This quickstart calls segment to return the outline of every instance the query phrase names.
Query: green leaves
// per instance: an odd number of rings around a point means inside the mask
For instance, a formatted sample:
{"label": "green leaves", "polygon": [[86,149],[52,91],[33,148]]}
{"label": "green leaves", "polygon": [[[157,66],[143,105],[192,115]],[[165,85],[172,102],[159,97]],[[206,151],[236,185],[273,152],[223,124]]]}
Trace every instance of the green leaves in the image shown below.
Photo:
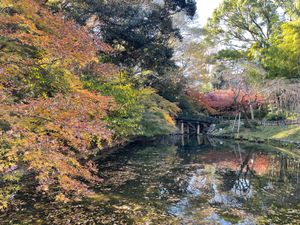
{"label": "green leaves", "polygon": [[214,13],[212,19],[208,22],[207,29],[212,35],[217,35],[216,39],[223,41],[226,45],[231,46],[239,45],[239,46],[247,49],[254,44],[259,45],[261,49],[267,47],[270,36],[278,27],[281,23],[288,19],[281,16],[279,12],[281,10],[288,11],[289,7],[293,6],[293,2],[288,0],[284,6],[280,3],[274,0],[270,1],[248,0],[225,0]]}
{"label": "green leaves", "polygon": [[285,23],[281,26],[281,32],[272,36],[272,45],[264,52],[264,56],[262,62],[269,72],[269,76],[272,77],[300,78],[300,66],[299,62],[300,54],[300,20]]}
{"label": "green leaves", "polygon": [[[82,77],[85,81],[85,87],[91,90],[95,90],[106,96],[113,96],[116,103],[117,104],[115,109],[109,113],[105,120],[108,122],[110,128],[114,131],[115,139],[117,140],[128,139],[137,136],[149,136],[162,134],[166,134],[167,132],[175,129],[175,125],[170,115],[174,116],[181,110],[173,103],[172,103],[155,93],[155,90],[151,88],[139,88],[134,85],[135,79],[132,79],[130,75],[125,72],[119,73],[117,78],[109,82],[103,83],[100,82],[89,75]],[[149,128],[149,126],[162,127],[154,130]]]}
{"label": "green leaves", "polygon": [[131,136],[135,136],[141,134],[141,130],[140,123],[144,111],[144,107],[141,103],[141,101],[144,96],[144,90],[139,90],[135,89],[129,84],[105,84],[98,89],[102,94],[106,95],[113,96],[117,104],[117,108],[111,113],[107,119],[110,125],[115,132],[118,137],[127,138]]}
{"label": "green leaves", "polygon": [[229,49],[224,49],[220,51],[219,51],[216,57],[218,59],[232,60],[236,60],[244,57],[244,56],[243,52],[237,50]]}
{"label": "green leaves", "polygon": [[295,78],[299,78],[300,70],[299,62],[300,50],[300,22],[295,18],[299,18],[299,10],[294,6],[300,3],[293,0],[282,1],[278,0],[267,1],[253,0],[225,0],[215,12],[207,25],[207,37],[213,40],[216,46],[223,48],[218,54],[216,60],[236,61],[242,58],[251,62],[260,63],[267,71],[270,78],[278,77]]}

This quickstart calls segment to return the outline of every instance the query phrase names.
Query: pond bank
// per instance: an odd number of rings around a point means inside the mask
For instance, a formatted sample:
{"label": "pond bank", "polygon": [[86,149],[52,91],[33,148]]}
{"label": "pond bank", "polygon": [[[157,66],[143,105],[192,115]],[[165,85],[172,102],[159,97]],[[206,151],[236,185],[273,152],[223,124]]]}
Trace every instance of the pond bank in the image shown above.
{"label": "pond bank", "polygon": [[246,141],[256,143],[267,143],[273,145],[287,147],[296,148],[300,149],[300,125],[293,125],[291,126],[271,126],[261,127],[263,126],[257,127],[255,131],[245,128],[241,128],[239,135],[236,133],[232,133],[232,127],[227,127],[223,129],[213,133],[212,136],[220,138],[232,139]]}
{"label": "pond bank", "polygon": [[104,159],[108,156],[114,153],[117,153],[122,151],[126,148],[130,148],[129,147],[141,144],[152,144],[163,139],[173,139],[173,138],[177,139],[175,138],[182,135],[180,134],[171,133],[167,135],[160,135],[148,137],[142,136],[129,139],[125,141],[119,142],[110,146],[103,147],[101,150],[99,150],[97,155],[95,159],[93,160]]}

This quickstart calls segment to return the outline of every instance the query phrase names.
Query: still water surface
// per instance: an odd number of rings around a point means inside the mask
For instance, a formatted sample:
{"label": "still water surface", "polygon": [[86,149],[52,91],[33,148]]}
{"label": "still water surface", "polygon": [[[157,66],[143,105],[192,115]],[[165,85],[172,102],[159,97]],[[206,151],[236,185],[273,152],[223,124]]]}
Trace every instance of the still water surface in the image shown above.
{"label": "still water surface", "polygon": [[196,224],[300,224],[300,159],[299,154],[289,153],[281,149],[265,145],[236,143],[217,140],[205,141],[201,138],[186,137],[184,140],[164,139],[145,144],[135,144],[112,154],[98,161],[99,169],[103,182],[95,188],[97,194],[91,199],[81,202],[65,204],[51,203],[36,197],[29,191],[16,197],[22,204],[6,213],[0,215],[0,224],[156,224]]}

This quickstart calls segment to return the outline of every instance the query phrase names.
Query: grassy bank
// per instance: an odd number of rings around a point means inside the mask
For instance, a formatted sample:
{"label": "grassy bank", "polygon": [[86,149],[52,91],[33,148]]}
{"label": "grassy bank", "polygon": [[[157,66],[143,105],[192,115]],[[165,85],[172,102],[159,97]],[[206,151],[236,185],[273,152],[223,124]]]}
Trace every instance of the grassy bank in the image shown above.
{"label": "grassy bank", "polygon": [[300,126],[298,125],[293,125],[291,126],[274,126],[258,127],[254,130],[252,130],[242,127],[240,131],[240,134],[238,136],[236,133],[232,134],[232,127],[227,127],[221,130],[216,131],[214,134],[216,136],[228,136],[233,137],[239,139],[243,139],[251,141],[262,141],[264,142],[269,141],[273,141],[286,142],[291,143],[300,144]]}

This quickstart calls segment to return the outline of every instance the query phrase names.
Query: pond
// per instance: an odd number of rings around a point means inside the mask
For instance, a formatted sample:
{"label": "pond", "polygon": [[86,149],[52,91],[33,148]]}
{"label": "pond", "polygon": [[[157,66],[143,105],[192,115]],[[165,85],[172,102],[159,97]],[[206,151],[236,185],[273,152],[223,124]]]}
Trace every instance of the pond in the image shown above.
{"label": "pond", "polygon": [[8,211],[0,214],[0,224],[156,224],[280,224],[300,224],[300,155],[282,149],[266,145],[238,143],[212,139],[208,140],[200,137],[166,138],[142,144],[134,144],[98,160],[99,169],[103,182],[94,188],[97,194],[86,200],[67,204],[52,203],[41,197],[29,187],[27,192],[17,194],[14,201],[18,203]]}

